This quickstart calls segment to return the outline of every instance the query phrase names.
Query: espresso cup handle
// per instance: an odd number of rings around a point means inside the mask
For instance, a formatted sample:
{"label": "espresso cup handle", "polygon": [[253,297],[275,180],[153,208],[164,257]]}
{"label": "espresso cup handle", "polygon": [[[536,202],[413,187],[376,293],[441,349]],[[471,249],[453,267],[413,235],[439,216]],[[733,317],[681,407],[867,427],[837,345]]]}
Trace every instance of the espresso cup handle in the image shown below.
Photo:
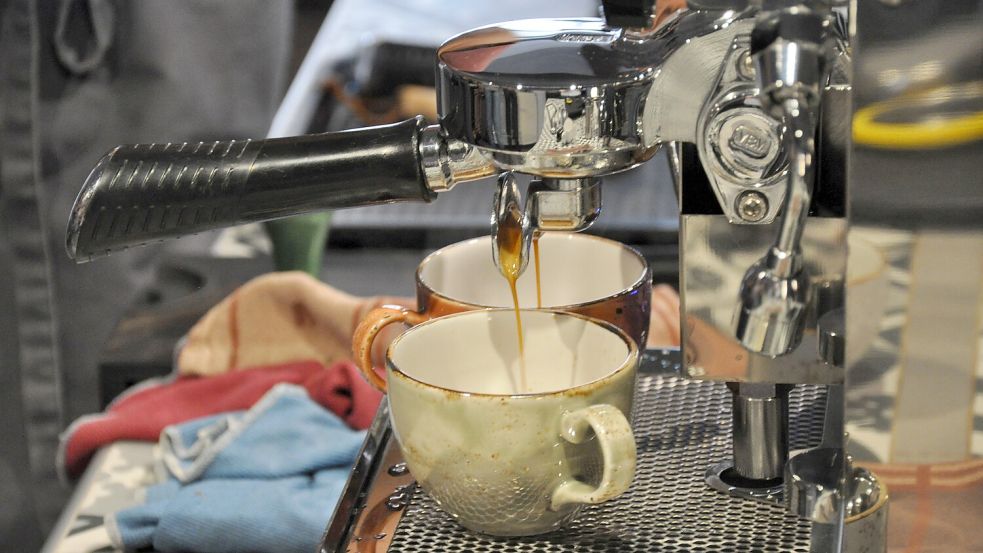
{"label": "espresso cup handle", "polygon": [[636,462],[636,446],[630,424],[622,412],[616,407],[606,404],[598,404],[563,414],[561,421],[561,436],[566,440],[575,444],[583,443],[589,436],[588,429],[592,429],[601,447],[603,458],[603,472],[600,484],[595,487],[575,479],[568,480],[559,485],[554,491],[551,498],[551,508],[555,510],[566,504],[598,504],[619,496],[628,489],[634,477]]}
{"label": "espresso cup handle", "polygon": [[363,376],[371,385],[383,393],[387,392],[386,381],[375,369],[372,362],[372,354],[373,344],[380,331],[391,323],[400,322],[410,325],[416,325],[428,319],[428,315],[400,306],[387,305],[376,308],[369,312],[358,325],[353,335],[353,352],[355,361]]}

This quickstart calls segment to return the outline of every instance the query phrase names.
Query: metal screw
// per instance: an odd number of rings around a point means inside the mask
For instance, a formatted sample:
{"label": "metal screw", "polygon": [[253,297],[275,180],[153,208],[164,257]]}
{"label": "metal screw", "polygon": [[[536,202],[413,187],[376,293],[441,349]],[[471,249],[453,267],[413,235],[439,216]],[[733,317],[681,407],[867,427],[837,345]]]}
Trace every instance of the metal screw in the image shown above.
{"label": "metal screw", "polygon": [[762,220],[768,212],[768,200],[764,195],[756,191],[750,190],[742,193],[738,196],[736,204],[738,213],[743,220],[750,222],[757,222]]}
{"label": "metal screw", "polygon": [[400,493],[393,493],[387,498],[386,507],[391,511],[398,511],[406,507],[409,501],[409,494],[402,492]]}
{"label": "metal screw", "polygon": [[740,76],[746,79],[751,80],[755,79],[756,73],[756,67],[753,59],[747,49],[739,55],[737,62],[737,71]]}

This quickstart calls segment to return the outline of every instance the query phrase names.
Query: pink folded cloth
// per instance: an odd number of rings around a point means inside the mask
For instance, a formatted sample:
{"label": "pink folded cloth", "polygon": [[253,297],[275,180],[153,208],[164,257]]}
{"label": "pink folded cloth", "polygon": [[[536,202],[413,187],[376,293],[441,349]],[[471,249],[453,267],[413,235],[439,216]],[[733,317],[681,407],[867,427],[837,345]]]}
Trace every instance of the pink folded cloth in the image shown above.
{"label": "pink folded cloth", "polygon": [[278,383],[286,382],[303,386],[314,400],[333,412],[355,429],[365,429],[371,423],[382,395],[364,381],[354,364],[349,361],[341,361],[327,367],[316,361],[301,361],[232,372],[209,377],[179,376],[147,382],[118,397],[104,413],[82,417],[63,434],[58,461],[63,474],[73,478],[82,473],[91,457],[99,448],[118,440],[134,440],[157,441],[162,430],[167,426],[218,413],[248,409]]}
{"label": "pink folded cloth", "polygon": [[178,357],[177,367],[181,375],[210,375],[301,360],[316,360],[326,365],[351,358],[353,332],[361,317],[375,306],[385,304],[414,305],[411,298],[383,297],[362,298],[350,295],[301,272],[278,272],[264,275],[249,281],[208,311],[189,331],[187,340]]}

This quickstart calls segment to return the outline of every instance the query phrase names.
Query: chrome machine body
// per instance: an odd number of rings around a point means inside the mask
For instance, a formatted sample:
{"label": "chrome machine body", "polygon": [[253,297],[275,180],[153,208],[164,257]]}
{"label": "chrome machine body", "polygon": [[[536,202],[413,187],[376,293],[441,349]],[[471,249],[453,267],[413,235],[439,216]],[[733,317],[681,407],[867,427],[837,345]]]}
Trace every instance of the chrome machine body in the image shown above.
{"label": "chrome machine body", "polygon": [[[486,27],[452,38],[438,51],[440,123],[448,136],[466,143],[502,168],[541,178],[527,199],[526,235],[551,228],[550,222],[533,216],[557,194],[573,195],[582,200],[562,203],[567,215],[556,214],[567,230],[579,230],[591,222],[601,196],[589,193],[604,175],[628,169],[650,158],[660,146],[672,145],[678,167],[685,371],[690,378],[728,381],[733,395],[733,457],[708,468],[708,482],[722,491],[754,499],[779,500],[786,479],[803,488],[838,488],[846,469],[842,452],[842,417],[829,416],[825,449],[840,461],[823,482],[809,480],[816,473],[785,475],[788,458],[788,394],[793,384],[829,384],[837,395],[844,379],[842,363],[830,363],[821,356],[817,321],[828,312],[842,309],[844,276],[846,272],[845,140],[847,54],[845,28],[825,4],[764,8],[732,3],[690,3],[690,9],[677,13],[645,11],[655,6],[642,2],[615,22],[588,19],[519,21]],[[826,529],[823,543],[838,540],[843,500],[827,493],[824,516],[813,521]],[[822,138],[837,143],[840,154],[825,157],[827,177],[819,187],[818,131],[823,113],[832,120]],[[497,220],[515,213],[515,186],[506,185],[498,195]],[[699,177],[692,180],[681,175],[693,150]],[[820,110],[827,98],[834,106]]]}
{"label": "chrome machine body", "polygon": [[[603,176],[631,169],[667,147],[679,198],[683,343],[682,378],[726,383],[732,395],[732,453],[706,466],[706,481],[712,488],[747,501],[783,502],[791,513],[811,522],[811,551],[884,551],[887,493],[877,475],[852,463],[973,463],[983,452],[983,439],[973,437],[974,383],[979,382],[983,281],[983,195],[980,178],[983,14],[979,2],[866,0],[850,6],[831,0],[690,0],[686,2],[604,1],[605,19],[524,20],[483,27],[452,38],[438,50],[438,124],[426,126],[419,120],[349,132],[272,140],[119,147],[100,161],[80,193],[69,227],[69,253],[82,260],[149,240],[314,210],[392,201],[429,200],[460,182],[500,174],[494,221],[522,224],[526,260],[530,236],[541,231],[586,229],[600,213]],[[789,452],[789,392],[803,383],[826,393],[823,433],[817,448]],[[886,262],[865,273],[847,254],[871,250],[875,256],[910,258],[900,311],[871,300],[884,297]],[[877,331],[901,324],[904,346],[884,347]],[[534,177],[523,205],[512,174]],[[351,527],[332,523],[328,532],[339,544]],[[957,405],[938,406],[941,397],[967,398]],[[397,508],[405,508],[406,484],[400,483]],[[367,448],[384,435],[381,418]],[[920,389],[931,390],[929,403],[915,401]],[[359,464],[353,482],[374,470]],[[358,491],[338,509],[355,508]],[[398,459],[398,453],[388,448],[379,457]],[[857,411],[876,403],[877,413]]]}

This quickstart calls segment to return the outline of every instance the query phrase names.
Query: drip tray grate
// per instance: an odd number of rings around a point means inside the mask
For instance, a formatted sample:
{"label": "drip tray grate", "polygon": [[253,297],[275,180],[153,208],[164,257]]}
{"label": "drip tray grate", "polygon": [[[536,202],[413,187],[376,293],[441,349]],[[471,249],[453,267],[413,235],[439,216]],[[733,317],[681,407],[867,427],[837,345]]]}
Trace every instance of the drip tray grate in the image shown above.
{"label": "drip tray grate", "polygon": [[[392,538],[389,551],[410,553],[551,552],[732,552],[809,552],[810,523],[786,513],[783,507],[730,497],[708,488],[703,479],[708,466],[731,456],[730,392],[723,383],[687,380],[668,373],[641,373],[638,379],[634,424],[638,445],[637,475],[630,491],[616,500],[597,506],[587,506],[569,526],[551,534],[527,538],[495,538],[478,536],[460,527],[419,488],[415,491]],[[815,447],[821,440],[825,399],[824,386],[795,386],[790,397],[790,448]],[[678,359],[678,352],[655,352],[655,364],[671,370]]]}

